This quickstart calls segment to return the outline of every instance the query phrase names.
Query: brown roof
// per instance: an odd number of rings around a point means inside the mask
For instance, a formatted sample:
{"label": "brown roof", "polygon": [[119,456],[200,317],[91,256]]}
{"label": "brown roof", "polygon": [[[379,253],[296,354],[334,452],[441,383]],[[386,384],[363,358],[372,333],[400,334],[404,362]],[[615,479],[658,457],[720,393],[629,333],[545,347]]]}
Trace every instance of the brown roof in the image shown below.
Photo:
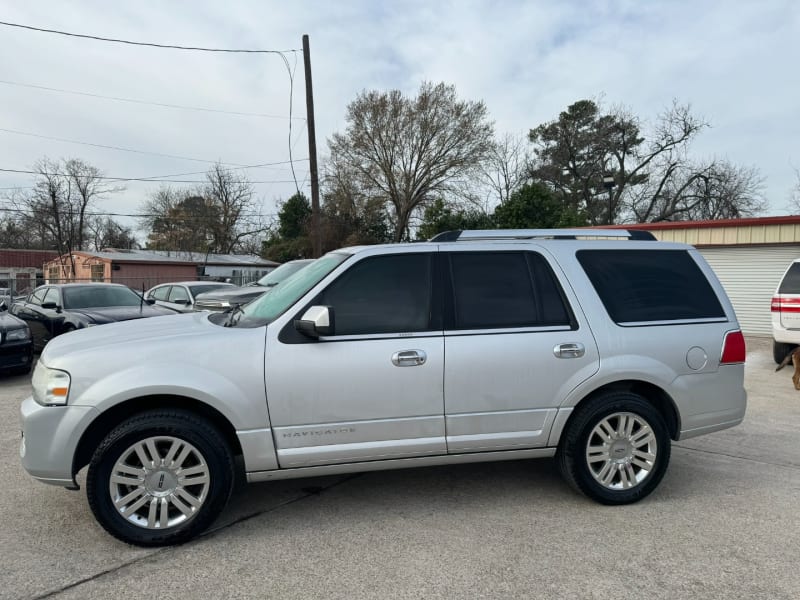
{"label": "brown roof", "polygon": [[700,229],[724,227],[735,227],[777,225],[795,225],[800,224],[800,215],[793,215],[789,216],[763,217],[747,218],[692,221],[669,221],[649,223],[614,225],[603,225],[598,228],[611,229],[628,229],[653,231],[675,229]]}
{"label": "brown roof", "polygon": [[37,268],[41,269],[44,263],[54,259],[58,257],[58,252],[47,250],[0,249],[0,268],[5,267],[14,267],[18,268],[22,267]]}

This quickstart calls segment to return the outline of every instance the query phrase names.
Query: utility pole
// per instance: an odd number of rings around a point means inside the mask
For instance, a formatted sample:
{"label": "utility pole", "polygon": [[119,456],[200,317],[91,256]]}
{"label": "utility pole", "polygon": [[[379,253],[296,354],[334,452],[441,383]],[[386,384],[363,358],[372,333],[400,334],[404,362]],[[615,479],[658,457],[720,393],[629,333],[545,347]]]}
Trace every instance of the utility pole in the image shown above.
{"label": "utility pole", "polygon": [[311,221],[313,254],[314,258],[320,257],[322,253],[321,243],[320,220],[319,188],[316,145],[313,97],[309,42],[309,37],[306,33],[302,38],[305,78],[307,114],[307,126],[309,150],[312,215]]}

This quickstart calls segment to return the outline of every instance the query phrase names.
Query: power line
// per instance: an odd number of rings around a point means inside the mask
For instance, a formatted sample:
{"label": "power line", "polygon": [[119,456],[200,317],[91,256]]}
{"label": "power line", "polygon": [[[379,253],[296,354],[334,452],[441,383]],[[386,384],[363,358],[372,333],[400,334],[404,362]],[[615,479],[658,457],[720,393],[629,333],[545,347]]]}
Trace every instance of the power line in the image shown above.
{"label": "power line", "polygon": [[58,30],[36,27],[14,23],[0,21],[0,25],[11,27],[84,39],[139,46],[153,47],[157,48],[222,53],[274,54],[282,55],[285,53],[300,52],[300,49],[273,50],[261,49],[238,49],[216,48],[188,46],[134,41],[67,32]]}
{"label": "power line", "polygon": [[[125,182],[166,183],[204,183],[206,180],[192,180],[158,179],[160,178],[175,177],[200,174],[205,174],[205,171],[165,175],[158,175],[147,177],[115,177],[98,175],[94,177],[96,179]],[[0,172],[23,174],[42,175],[40,171],[20,169],[0,168]],[[292,183],[294,180],[263,180],[259,181],[239,180],[232,183]],[[265,163],[257,165],[251,165],[240,167],[240,169],[251,168],[261,168],[273,165],[287,164],[289,161],[281,161],[282,162]],[[56,176],[70,176],[64,173],[53,172],[46,174]],[[296,163],[309,159],[296,159]]]}
{"label": "power line", "polygon": [[246,165],[235,163],[228,163],[212,160],[202,159],[190,157],[153,152],[102,144],[81,141],[15,130],[3,128],[0,128],[1,132],[61,142],[126,152],[133,153],[157,156],[168,158],[213,164],[219,164],[244,168],[250,168]]}
{"label": "power line", "polygon": [[[86,216],[128,217],[137,218],[159,218],[165,220],[177,220],[181,221],[190,220],[206,220],[209,216],[197,215],[168,215],[157,213],[131,213],[99,212],[87,211],[82,214]],[[50,209],[41,210],[32,208],[27,209],[17,208],[0,207],[0,212],[12,213],[30,215],[44,212],[49,213]],[[278,213],[241,213],[237,216],[244,217],[275,217]],[[58,214],[64,216],[75,216],[81,213],[78,211],[58,210]]]}
{"label": "power line", "polygon": [[[156,102],[114,96],[110,96],[93,93],[70,90],[39,85],[16,82],[4,80],[0,80],[0,84],[69,94],[138,104],[179,109],[244,116],[252,116],[256,117],[285,120],[285,116],[262,113],[226,110]],[[306,120],[301,117],[294,117],[296,120]]]}

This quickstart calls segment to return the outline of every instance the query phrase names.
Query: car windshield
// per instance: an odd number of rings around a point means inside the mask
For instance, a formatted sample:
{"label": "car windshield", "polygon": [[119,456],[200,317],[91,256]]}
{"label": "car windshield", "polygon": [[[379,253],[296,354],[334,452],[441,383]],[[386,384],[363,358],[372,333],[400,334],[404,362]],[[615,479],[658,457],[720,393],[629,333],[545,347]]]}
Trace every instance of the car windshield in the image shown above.
{"label": "car windshield", "polygon": [[221,288],[230,287],[234,287],[230,284],[224,283],[215,283],[211,284],[193,285],[189,287],[190,291],[193,296],[197,296],[199,294],[209,292]]}
{"label": "car windshield", "polygon": [[66,287],[62,289],[64,306],[65,309],[75,309],[109,307],[141,306],[142,298],[127,287],[78,286],[80,287]]}
{"label": "car windshield", "polygon": [[351,255],[335,252],[326,255],[298,270],[282,281],[281,285],[274,288],[272,292],[266,294],[242,307],[242,315],[237,324],[241,326],[250,327],[261,326],[272,321],[284,312]]}
{"label": "car windshield", "polygon": [[296,272],[307,266],[314,261],[308,260],[310,261],[299,261],[286,263],[278,267],[257,281],[256,285],[264,287],[273,287],[287,278]]}

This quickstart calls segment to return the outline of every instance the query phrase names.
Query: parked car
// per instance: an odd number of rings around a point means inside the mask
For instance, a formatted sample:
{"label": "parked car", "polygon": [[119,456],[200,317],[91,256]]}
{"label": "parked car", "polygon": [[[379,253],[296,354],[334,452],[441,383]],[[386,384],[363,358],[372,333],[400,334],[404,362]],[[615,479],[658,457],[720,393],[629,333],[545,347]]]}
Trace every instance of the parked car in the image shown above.
{"label": "parked car", "polygon": [[788,354],[792,350],[800,344],[800,258],[790,264],[784,274],[772,298],[771,305],[773,345],[773,357],[775,362],[779,364]]}
{"label": "parked car", "polygon": [[301,259],[284,263],[254,283],[241,287],[235,287],[231,289],[217,290],[201,294],[197,298],[195,304],[195,310],[215,311],[227,311],[233,306],[246,304],[269,291],[279,283],[297,271],[312,263],[314,259]]}
{"label": "parked car", "polygon": [[33,360],[33,346],[29,327],[24,321],[8,313],[5,302],[0,300],[0,373],[24,374],[31,371]]}
{"label": "parked car", "polygon": [[230,313],[197,313],[79,331],[51,342],[42,354],[33,374],[33,395],[22,403],[22,464],[31,476],[48,483],[77,489],[75,474],[85,466],[88,504],[104,529],[125,542],[148,546],[185,542],[207,528],[224,508],[239,473],[252,482],[430,465],[553,456],[568,484],[601,504],[618,505],[639,501],[656,489],[669,464],[671,442],[735,426],[745,417],[744,340],[731,303],[710,267],[692,245],[661,242],[642,232],[587,230],[459,231],[425,243],[354,247],[331,252],[290,276],[271,292]]}
{"label": "parked car", "polygon": [[14,303],[10,309],[11,313],[28,324],[33,338],[34,350],[40,352],[50,340],[59,335],[79,329],[120,321],[166,315],[176,315],[175,311],[163,307],[153,306],[129,288],[120,284],[93,283],[89,284],[55,284],[40,286],[23,301]]}
{"label": "parked car", "polygon": [[226,288],[240,289],[229,283],[205,281],[185,281],[158,285],[151,288],[145,293],[145,298],[154,300],[156,305],[164,306],[179,312],[191,312],[195,310],[195,302],[198,295]]}

